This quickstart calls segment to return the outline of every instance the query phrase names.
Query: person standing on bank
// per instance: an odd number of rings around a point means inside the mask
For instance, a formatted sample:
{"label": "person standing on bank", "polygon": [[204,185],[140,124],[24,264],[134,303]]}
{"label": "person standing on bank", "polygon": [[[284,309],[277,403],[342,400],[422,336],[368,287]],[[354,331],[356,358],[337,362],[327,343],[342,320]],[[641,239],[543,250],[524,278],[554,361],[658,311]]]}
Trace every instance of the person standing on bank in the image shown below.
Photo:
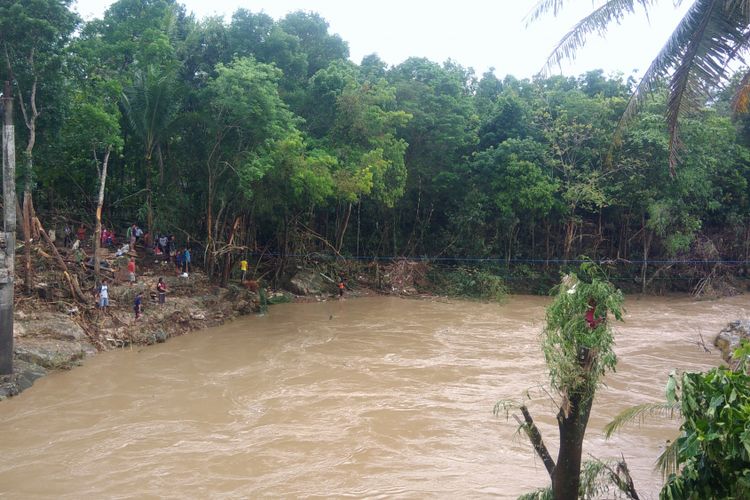
{"label": "person standing on bank", "polygon": [[247,260],[243,259],[240,263],[240,269],[242,273],[241,278],[241,282],[244,283],[246,278],[246,276],[248,269],[248,264]]}
{"label": "person standing on bank", "polygon": [[106,278],[102,280],[101,286],[99,286],[97,295],[98,295],[99,306],[102,311],[106,311],[109,305],[108,292],[108,283]]}
{"label": "person standing on bank", "polygon": [[189,249],[185,247],[183,252],[182,259],[182,268],[183,274],[186,274],[190,272],[191,256]]}
{"label": "person standing on bank", "polygon": [[166,292],[166,285],[164,282],[162,277],[160,277],[156,286],[157,293],[158,297],[158,302],[161,307],[165,304]]}
{"label": "person standing on bank", "polygon": [[135,277],[136,269],[135,258],[131,257],[129,262],[128,263],[127,267],[128,271],[128,277],[131,287],[136,281],[136,275]]}
{"label": "person standing on bank", "polygon": [[135,319],[137,320],[141,317],[142,313],[142,293],[138,292],[135,297],[134,302],[134,307]]}

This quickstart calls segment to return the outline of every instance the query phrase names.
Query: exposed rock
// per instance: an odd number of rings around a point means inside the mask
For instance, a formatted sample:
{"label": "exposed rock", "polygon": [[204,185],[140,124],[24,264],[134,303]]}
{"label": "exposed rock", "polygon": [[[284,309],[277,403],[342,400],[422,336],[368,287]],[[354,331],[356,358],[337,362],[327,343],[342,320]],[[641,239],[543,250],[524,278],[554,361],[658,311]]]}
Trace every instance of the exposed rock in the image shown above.
{"label": "exposed rock", "polygon": [[65,340],[78,341],[82,341],[87,339],[86,335],[82,328],[71,319],[58,315],[41,315],[34,319],[23,322],[14,322],[14,335],[21,337],[35,337],[42,336]]}
{"label": "exposed rock", "polygon": [[200,321],[204,321],[206,320],[206,316],[205,312],[201,311],[194,311],[190,312],[190,318],[194,320]]}
{"label": "exposed rock", "polygon": [[95,348],[88,342],[83,342],[67,340],[58,340],[50,338],[29,338],[20,340],[16,345],[14,351],[15,358],[30,363],[46,368],[54,369],[57,368],[69,368],[73,366],[82,359],[97,352]]}
{"label": "exposed rock", "polygon": [[299,295],[313,295],[320,294],[324,285],[323,280],[319,273],[313,270],[307,269],[301,269],[290,279],[289,287],[292,292]]}
{"label": "exposed rock", "polygon": [[750,340],[750,320],[737,320],[731,322],[723,329],[719,333],[714,340],[714,345],[721,350],[723,359],[731,364],[731,358],[732,354],[740,345],[743,339]]}
{"label": "exposed rock", "polygon": [[35,380],[47,374],[47,370],[37,365],[21,360],[15,359],[13,368],[14,374],[0,377],[0,400],[17,395],[22,391],[32,386]]}

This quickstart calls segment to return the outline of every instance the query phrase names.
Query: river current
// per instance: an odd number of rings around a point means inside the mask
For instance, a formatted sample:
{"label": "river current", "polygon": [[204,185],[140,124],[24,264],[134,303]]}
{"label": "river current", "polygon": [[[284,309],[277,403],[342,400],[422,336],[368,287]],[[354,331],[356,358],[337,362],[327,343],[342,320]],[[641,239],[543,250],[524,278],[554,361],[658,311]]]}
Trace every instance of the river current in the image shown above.
{"label": "river current", "polygon": [[[542,387],[547,377],[538,342],[548,298],[516,296],[499,305],[443,300],[410,300],[378,297],[317,303],[275,305],[265,317],[250,317],[154,346],[105,353],[85,361],[81,367],[47,376],[21,395],[0,404],[0,497],[5,498],[362,498],[510,498],[549,484],[547,473],[513,419],[491,414],[497,400],[527,401],[554,458],[556,451],[555,409]],[[627,297],[625,322],[616,324],[618,367],[597,394],[583,452],[603,459],[625,456],[642,498],[657,498],[661,479],[652,466],[665,441],[676,437],[678,422],[660,418],[625,430],[606,442],[601,430],[611,417],[631,405],[660,400],[670,370],[705,370],[722,362],[710,342],[727,321],[746,317],[750,298],[743,296],[716,301],[696,301],[688,297]],[[701,333],[713,351],[707,354],[698,344]]]}

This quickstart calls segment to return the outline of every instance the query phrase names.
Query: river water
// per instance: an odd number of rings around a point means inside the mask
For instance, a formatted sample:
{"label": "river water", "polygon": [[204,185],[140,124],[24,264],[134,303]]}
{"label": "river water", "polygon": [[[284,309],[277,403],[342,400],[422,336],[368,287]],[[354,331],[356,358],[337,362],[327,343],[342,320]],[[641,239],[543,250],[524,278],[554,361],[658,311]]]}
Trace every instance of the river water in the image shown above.
{"label": "river water", "polygon": [[[4,498],[233,498],[281,497],[460,498],[510,498],[548,484],[547,473],[512,419],[492,416],[495,401],[527,399],[554,457],[556,453],[555,409],[539,386],[547,379],[538,340],[548,298],[514,296],[502,305],[446,301],[421,301],[378,297],[320,303],[275,305],[266,316],[248,318],[151,347],[105,353],[86,361],[82,367],[44,377],[20,396],[0,403],[0,496]],[[617,325],[618,370],[596,396],[584,452],[602,458],[626,456],[642,498],[656,498],[660,479],[651,469],[662,444],[676,435],[676,421],[656,420],[604,441],[601,430],[611,417],[628,406],[661,399],[667,375],[672,369],[703,370],[721,363],[717,352],[707,353],[695,344],[702,332],[707,344],[728,320],[747,317],[748,297],[700,302],[687,298],[627,298],[625,322]]]}

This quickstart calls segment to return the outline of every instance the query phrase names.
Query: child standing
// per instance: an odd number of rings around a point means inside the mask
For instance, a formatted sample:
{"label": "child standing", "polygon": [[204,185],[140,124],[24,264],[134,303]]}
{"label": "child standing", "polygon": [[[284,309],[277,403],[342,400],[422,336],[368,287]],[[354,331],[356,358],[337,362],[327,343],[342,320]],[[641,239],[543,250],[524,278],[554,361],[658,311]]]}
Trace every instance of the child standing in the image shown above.
{"label": "child standing", "polygon": [[165,304],[166,290],[166,285],[163,280],[164,279],[160,277],[156,286],[158,297],[158,302],[161,307]]}
{"label": "child standing", "polygon": [[141,317],[142,313],[142,293],[138,292],[135,297],[134,303],[134,307],[135,319],[137,320]]}
{"label": "child standing", "polygon": [[128,278],[131,286],[135,283],[136,279],[135,273],[136,271],[136,266],[134,257],[131,257],[129,262],[128,263],[127,267],[128,271]]}
{"label": "child standing", "polygon": [[107,279],[103,279],[101,284],[98,289],[99,306],[102,311],[106,311],[109,305],[108,294],[108,284]]}

